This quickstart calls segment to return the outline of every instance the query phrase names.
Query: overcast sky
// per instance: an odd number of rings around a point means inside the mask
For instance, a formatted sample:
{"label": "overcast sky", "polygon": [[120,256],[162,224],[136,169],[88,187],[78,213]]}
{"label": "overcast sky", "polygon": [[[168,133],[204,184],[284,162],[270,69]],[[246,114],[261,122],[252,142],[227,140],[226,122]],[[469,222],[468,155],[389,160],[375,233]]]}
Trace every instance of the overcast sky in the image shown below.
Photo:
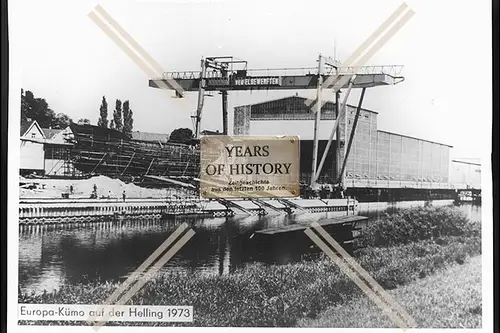
{"label": "overcast sky", "polygon": [[[99,107],[103,94],[107,98],[111,115],[115,99],[129,100],[134,113],[134,130],[167,133],[178,127],[192,127],[190,116],[196,107],[197,93],[189,93],[186,99],[172,99],[172,93],[148,87],[148,76],[106,36],[87,15],[98,3],[168,71],[179,70],[198,70],[201,56],[231,55],[248,61],[248,68],[314,67],[318,54],[333,55],[335,39],[338,59],[344,61],[402,2],[385,0],[314,1],[310,0],[280,1],[185,1],[177,0],[95,1],[17,0],[9,4],[11,54],[22,67],[22,87],[46,99],[53,111],[66,113],[75,120],[88,117],[95,125],[99,116]],[[370,60],[369,65],[404,64],[405,82],[395,86],[368,89],[363,107],[379,112],[378,125],[380,129],[453,145],[452,157],[483,157],[491,135],[491,52],[490,1],[406,1],[417,14]],[[294,90],[281,92],[229,92],[229,111],[235,106],[295,94]],[[205,102],[203,129],[221,129],[220,96],[216,95]],[[357,94],[352,94],[349,103],[357,103]],[[311,92],[299,91],[299,95],[308,96]],[[232,131],[232,111],[228,119]]]}

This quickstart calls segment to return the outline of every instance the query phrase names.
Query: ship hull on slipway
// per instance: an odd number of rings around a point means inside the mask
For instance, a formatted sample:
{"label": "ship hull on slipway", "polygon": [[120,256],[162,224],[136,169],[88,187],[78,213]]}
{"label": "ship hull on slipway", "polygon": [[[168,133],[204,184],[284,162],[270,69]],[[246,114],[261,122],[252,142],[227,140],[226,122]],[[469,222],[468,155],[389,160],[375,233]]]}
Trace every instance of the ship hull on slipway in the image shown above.
{"label": "ship hull on slipway", "polygon": [[198,177],[200,160],[199,147],[195,141],[190,144],[182,144],[137,140],[131,139],[117,131],[90,125],[73,125],[72,129],[74,137],[71,153],[71,160],[74,167],[83,174],[90,175],[98,174],[115,178],[130,177],[141,177],[148,175],[175,177]]}

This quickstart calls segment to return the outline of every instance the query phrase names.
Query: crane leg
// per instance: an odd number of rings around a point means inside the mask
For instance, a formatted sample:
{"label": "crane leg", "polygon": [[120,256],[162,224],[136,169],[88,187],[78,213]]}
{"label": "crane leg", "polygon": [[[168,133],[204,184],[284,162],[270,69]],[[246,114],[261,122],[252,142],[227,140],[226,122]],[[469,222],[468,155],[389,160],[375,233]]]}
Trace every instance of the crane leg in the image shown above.
{"label": "crane leg", "polygon": [[[361,94],[357,108],[355,117],[351,131],[345,154],[342,165],[339,175],[338,179],[338,183],[344,184],[344,176],[346,164],[347,164],[348,158],[354,138],[355,133],[360,114],[361,109],[363,100],[364,98],[366,88],[362,88],[362,90]],[[347,133],[347,124],[345,124],[345,133]]]}
{"label": "crane leg", "polygon": [[223,131],[223,135],[228,135],[228,117],[227,104],[227,100],[228,92],[226,91],[221,91],[222,97],[222,113]]}

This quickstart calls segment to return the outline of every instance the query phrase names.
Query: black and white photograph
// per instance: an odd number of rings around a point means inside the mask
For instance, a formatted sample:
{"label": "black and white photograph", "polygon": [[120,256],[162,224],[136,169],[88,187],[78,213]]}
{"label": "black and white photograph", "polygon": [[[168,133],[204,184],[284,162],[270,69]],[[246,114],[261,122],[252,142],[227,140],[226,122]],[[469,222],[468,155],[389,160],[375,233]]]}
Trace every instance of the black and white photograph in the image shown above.
{"label": "black and white photograph", "polygon": [[316,0],[266,1],[224,0],[76,0],[19,0],[9,3],[9,32],[10,46],[8,211],[9,263],[9,320],[16,331],[65,326],[107,331],[124,327],[197,327],[312,328],[491,329],[493,324],[492,272],[491,101],[491,3],[486,1],[423,1]]}

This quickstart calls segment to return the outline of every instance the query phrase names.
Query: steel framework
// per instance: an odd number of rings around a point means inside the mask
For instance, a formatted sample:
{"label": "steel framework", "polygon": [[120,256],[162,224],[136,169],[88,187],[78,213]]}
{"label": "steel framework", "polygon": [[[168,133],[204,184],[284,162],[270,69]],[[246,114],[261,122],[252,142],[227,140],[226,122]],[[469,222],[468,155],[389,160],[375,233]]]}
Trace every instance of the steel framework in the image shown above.
{"label": "steel framework", "polygon": [[[363,89],[357,110],[359,115],[366,88],[398,84],[405,80],[401,75],[403,65],[363,66],[349,66],[343,67],[337,60],[319,54],[317,67],[290,68],[248,69],[247,61],[237,59],[231,56],[201,58],[200,71],[188,71],[164,72],[161,77],[149,79],[149,86],[155,88],[168,87],[168,89],[175,90],[168,81],[175,80],[184,91],[191,92],[198,91],[198,99],[196,111],[193,116],[196,138],[200,137],[202,114],[206,92],[218,91],[222,97],[222,135],[228,135],[228,118],[227,101],[229,91],[276,90],[292,90],[317,89],[316,103],[313,109],[316,114],[314,125],[314,135],[311,186],[315,185],[334,137],[337,132],[337,152],[336,156],[337,174],[337,183],[343,184],[345,166],[356,127],[356,122],[352,129],[349,141],[344,147],[344,162],[340,165],[340,137],[338,129],[341,119],[346,116],[345,110],[348,97],[352,89],[359,88]],[[329,141],[318,166],[318,136],[319,124],[321,120],[322,90],[339,84],[344,77],[350,78],[341,86],[336,86],[335,99],[335,111],[336,119],[330,135]],[[345,87],[347,91],[343,103],[339,106],[340,93]],[[328,87],[324,87],[323,83],[333,75],[335,76],[334,82]],[[183,96],[176,92],[177,97]]]}

